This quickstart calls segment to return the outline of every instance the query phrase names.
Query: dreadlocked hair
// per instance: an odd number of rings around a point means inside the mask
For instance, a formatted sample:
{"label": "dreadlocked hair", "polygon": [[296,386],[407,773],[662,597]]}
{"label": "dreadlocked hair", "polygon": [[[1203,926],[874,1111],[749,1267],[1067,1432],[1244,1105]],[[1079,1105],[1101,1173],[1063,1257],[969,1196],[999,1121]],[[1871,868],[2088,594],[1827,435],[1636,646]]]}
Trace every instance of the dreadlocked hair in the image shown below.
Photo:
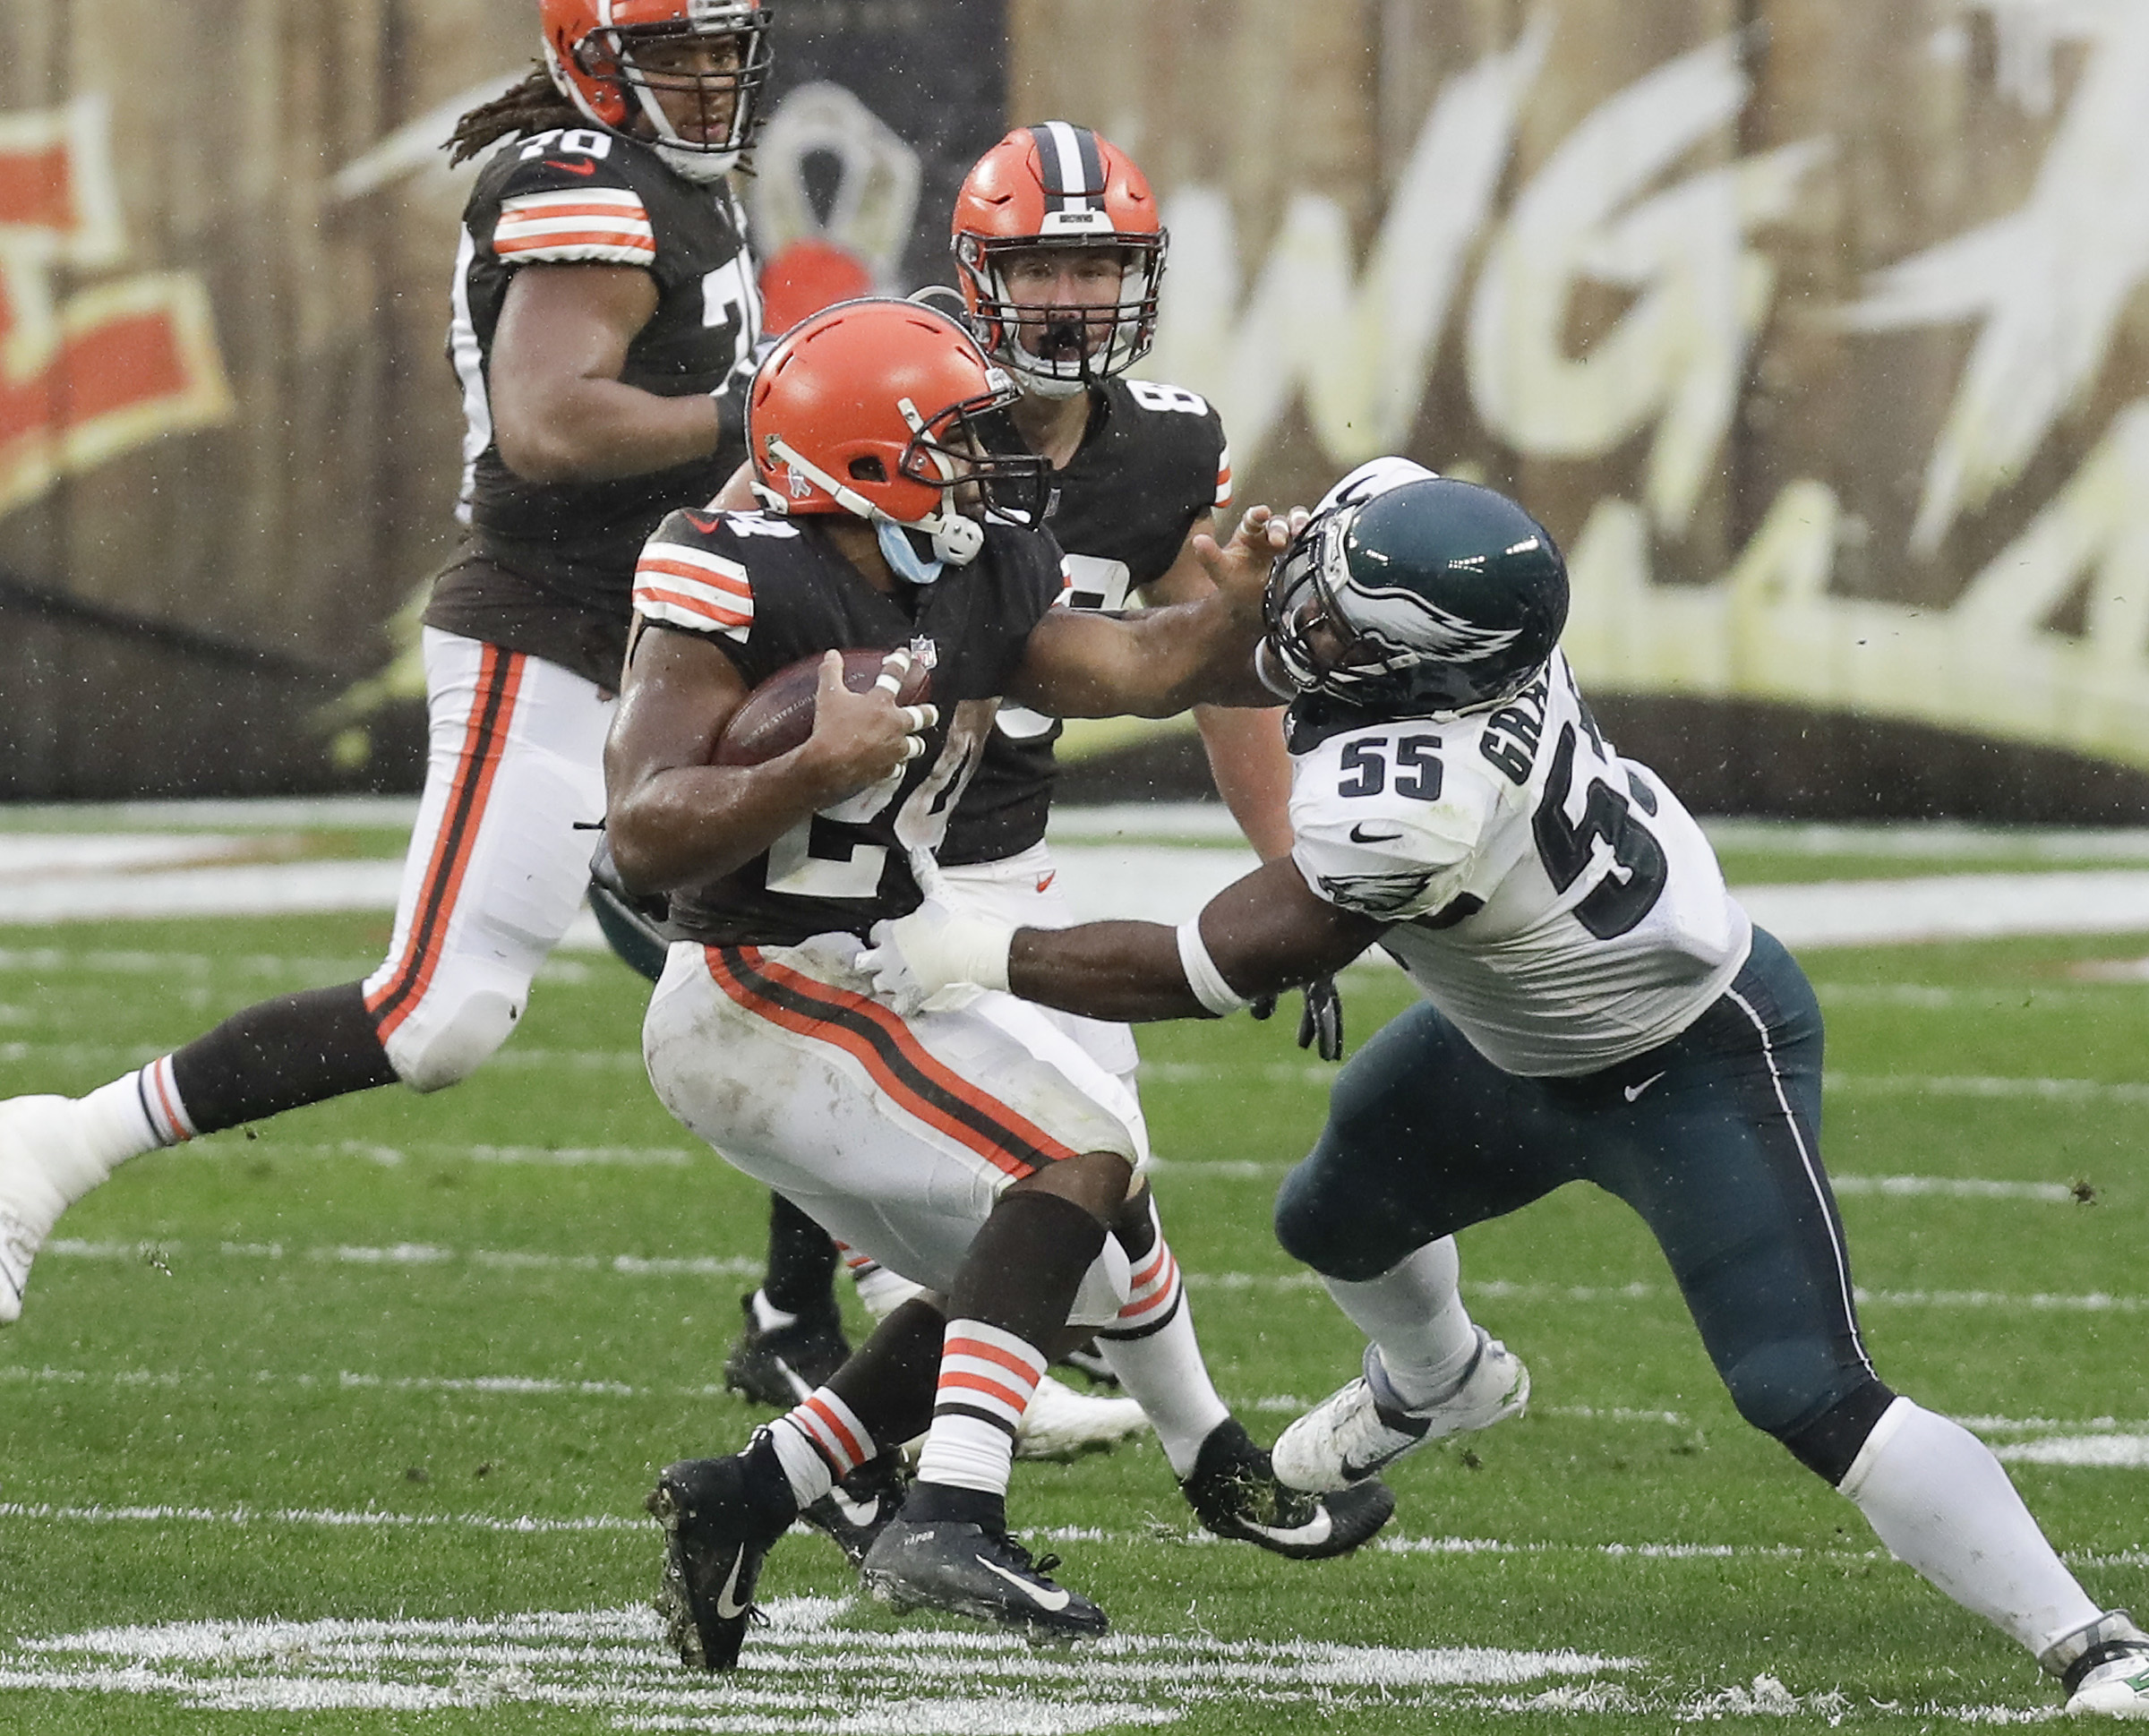
{"label": "dreadlocked hair", "polygon": [[445,147],[450,153],[450,166],[464,163],[502,137],[586,124],[586,117],[560,92],[542,62],[517,85],[461,116]]}

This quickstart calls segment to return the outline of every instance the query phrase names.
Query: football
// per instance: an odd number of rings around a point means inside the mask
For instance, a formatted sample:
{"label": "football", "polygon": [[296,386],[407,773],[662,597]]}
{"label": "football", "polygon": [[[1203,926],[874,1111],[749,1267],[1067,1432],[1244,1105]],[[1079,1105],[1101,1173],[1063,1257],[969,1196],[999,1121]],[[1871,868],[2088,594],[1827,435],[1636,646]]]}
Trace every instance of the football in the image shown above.
{"label": "football", "polygon": [[[713,763],[726,765],[759,765],[802,744],[811,733],[823,654],[816,654],[792,663],[766,678],[750,692],[727,723],[716,744]],[[843,652],[845,686],[853,692],[869,691],[882,675],[886,651],[872,649],[847,649]],[[924,704],[929,694],[930,676],[922,663],[912,661],[895,697],[899,705]]]}

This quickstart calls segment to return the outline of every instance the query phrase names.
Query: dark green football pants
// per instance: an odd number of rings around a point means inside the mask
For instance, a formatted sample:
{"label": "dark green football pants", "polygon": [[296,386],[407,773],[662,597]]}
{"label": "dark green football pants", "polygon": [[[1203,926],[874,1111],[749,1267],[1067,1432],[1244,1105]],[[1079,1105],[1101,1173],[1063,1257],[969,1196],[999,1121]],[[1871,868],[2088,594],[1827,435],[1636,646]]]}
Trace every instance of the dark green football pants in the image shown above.
{"label": "dark green football pants", "polygon": [[1710,1355],[1742,1416],[1837,1482],[1891,1395],[1876,1380],[1859,1337],[1845,1237],[1819,1153],[1823,1036],[1819,1009],[1803,971],[1773,937],[1756,930],[1751,956],[1731,987],[1677,1038],[1620,1066],[1573,1079],[1520,1078],[1494,1066],[1434,1007],[1422,1003],[1383,1029],[1337,1078],[1328,1124],[1314,1152],[1289,1175],[1276,1202],[1276,1228],[1284,1248],[1323,1275],[1357,1282],[1376,1278],[1428,1241],[1520,1208],[1571,1181],[1589,1181],[1632,1206],[1657,1238]]}

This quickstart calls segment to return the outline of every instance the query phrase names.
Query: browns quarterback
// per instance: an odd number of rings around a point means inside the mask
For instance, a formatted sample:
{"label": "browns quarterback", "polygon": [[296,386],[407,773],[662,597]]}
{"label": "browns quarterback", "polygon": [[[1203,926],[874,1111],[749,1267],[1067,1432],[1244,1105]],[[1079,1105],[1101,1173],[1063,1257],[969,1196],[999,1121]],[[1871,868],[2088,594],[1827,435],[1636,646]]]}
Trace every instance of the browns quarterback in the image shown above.
{"label": "browns quarterback", "polygon": [[1895,1392],[1877,1375],[1861,1335],[1844,1233],[1819,1153],[1823,1022],[1798,964],[1730,895],[1706,837],[1663,782],[1605,740],[1557,644],[1567,613],[1567,569],[1548,533],[1506,497],[1390,458],[1356,471],[1326,497],[1270,577],[1263,668],[1291,692],[1294,852],[1226,889],[1179,928],[1130,922],[1021,933],[937,902],[880,927],[861,967],[895,1011],[978,983],[1103,1018],[1214,1016],[1380,945],[1405,967],[1425,998],[1374,1036],[1339,1076],[1321,1140],[1279,1192],[1276,1230],[1369,1338],[1360,1374],[1285,1431],[1273,1453],[1279,1475],[1306,1490],[1342,1489],[1431,1440],[1520,1407],[1528,1381],[1460,1303],[1453,1234],[1585,1179],[1629,1203],[1655,1235],[1736,1409],[1855,1504],[1890,1553],[2029,1650],[2063,1684],[2068,1713],[2149,1716],[2149,1639],[2124,1611],[2100,1609],[2054,1552],[1992,1452],[1965,1428]]}
{"label": "browns quarterback", "polygon": [[505,94],[463,116],[450,142],[458,160],[495,144],[467,205],[455,266],[449,352],[466,410],[463,545],[436,580],[424,622],[431,749],[387,960],[366,979],[246,1007],[201,1038],[79,1099],[32,1095],[0,1103],[0,1325],[17,1319],[35,1253],[64,1209],[138,1154],[349,1092],[401,1082],[421,1092],[452,1085],[486,1061],[516,1027],[536,971],[576,914],[588,875],[589,832],[604,813],[601,754],[619,680],[634,564],[644,539],[669,509],[709,497],[738,459],[736,411],[760,322],[754,276],[727,177],[751,145],[770,63],[769,13],[757,0],[541,0],[543,67]]}
{"label": "browns quarterback", "polygon": [[[1134,1096],[1053,1022],[1000,996],[963,996],[900,1019],[868,997],[852,962],[874,922],[917,906],[1004,697],[1074,715],[1169,715],[1196,701],[1267,704],[1252,666],[1263,576],[1288,526],[1255,508],[1227,547],[1198,543],[1215,585],[1202,600],[1128,619],[1055,607],[1064,585],[1059,550],[1041,528],[1046,461],[989,451],[978,425],[1016,391],[956,321],[912,302],[841,304],[800,324],[762,362],[748,398],[748,440],[761,512],[675,513],[649,542],[637,578],[637,627],[607,758],[612,850],[631,888],[669,890],[675,941],[644,1027],[651,1082],[681,1123],[849,1245],[929,1287],[889,1313],[860,1349],[737,1455],[672,1465],[650,1499],[665,1528],[674,1640],[687,1662],[715,1669],[735,1663],[760,1562],[777,1535],[845,1477],[922,1432],[917,1484],[860,1549],[868,1587],[898,1606],[948,1610],[1074,1639],[1103,1631],[1104,1612],[1051,1578],[1006,1532],[1006,1495],[1015,1433],[1039,1379],[1070,1334],[1152,1316],[1176,1302],[1176,1271],[1134,1176],[1147,1139]],[[728,723],[760,682],[816,649],[829,652],[810,736],[757,765],[712,764]],[[1376,1530],[1392,1506],[1383,1488],[1298,1506],[1271,1479],[1239,1500],[1287,1553],[1334,1553]],[[890,668],[873,693],[851,693],[835,652],[883,650]],[[897,703],[911,663],[930,667],[930,704]]]}

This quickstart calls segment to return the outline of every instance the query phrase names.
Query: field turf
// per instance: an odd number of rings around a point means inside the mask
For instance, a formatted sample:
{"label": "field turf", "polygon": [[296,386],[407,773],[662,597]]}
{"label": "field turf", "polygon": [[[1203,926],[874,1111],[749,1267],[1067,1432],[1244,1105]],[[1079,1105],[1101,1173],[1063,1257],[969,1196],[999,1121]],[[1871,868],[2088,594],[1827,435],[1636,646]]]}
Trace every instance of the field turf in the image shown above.
{"label": "field turf", "polygon": [[[736,1447],[758,1415],[721,1390],[721,1363],[758,1263],[765,1202],[655,1103],[638,1063],[641,982],[602,955],[556,960],[510,1046],[471,1082],[432,1099],[380,1091],[139,1160],[71,1213],[38,1266],[23,1322],[0,1336],[0,1732],[878,1732],[1649,1731],[1760,1719],[1768,1730],[1923,1730],[2052,1716],[2058,1698],[2025,1656],[1885,1557],[1852,1508],[1733,1415],[1642,1230],[1614,1202],[1577,1188],[1463,1238],[1465,1288],[1476,1313],[1529,1361],[1537,1391],[1528,1417],[1396,1468],[1400,1511],[1381,1547],[1310,1568],[1201,1537],[1152,1441],[1073,1464],[1018,1467],[1013,1514],[1112,1615],[1115,1638],[1087,1653],[1042,1652],[960,1623],[893,1617],[852,1596],[839,1555],[816,1536],[781,1544],[761,1586],[769,1615],[734,1678],[692,1677],[663,1653],[649,1605],[661,1550],[640,1501],[664,1461]],[[2085,976],[2080,962],[2135,958],[2149,941],[2103,938],[1825,953],[1807,960],[1832,1022],[1828,1133],[1875,1361],[1892,1383],[1981,1431],[2099,1600],[2149,1611],[2149,983]],[[1153,1028],[1143,1036],[1160,1193],[1219,1385],[1263,1438],[1354,1371],[1357,1336],[1268,1233],[1269,1199],[1322,1120],[1324,1073],[1292,1046],[1285,1018]],[[0,1092],[87,1090],[262,996],[361,976],[380,956],[384,916],[0,928]],[[1365,969],[1347,985],[1354,1040],[1403,1004],[1400,977]]]}

